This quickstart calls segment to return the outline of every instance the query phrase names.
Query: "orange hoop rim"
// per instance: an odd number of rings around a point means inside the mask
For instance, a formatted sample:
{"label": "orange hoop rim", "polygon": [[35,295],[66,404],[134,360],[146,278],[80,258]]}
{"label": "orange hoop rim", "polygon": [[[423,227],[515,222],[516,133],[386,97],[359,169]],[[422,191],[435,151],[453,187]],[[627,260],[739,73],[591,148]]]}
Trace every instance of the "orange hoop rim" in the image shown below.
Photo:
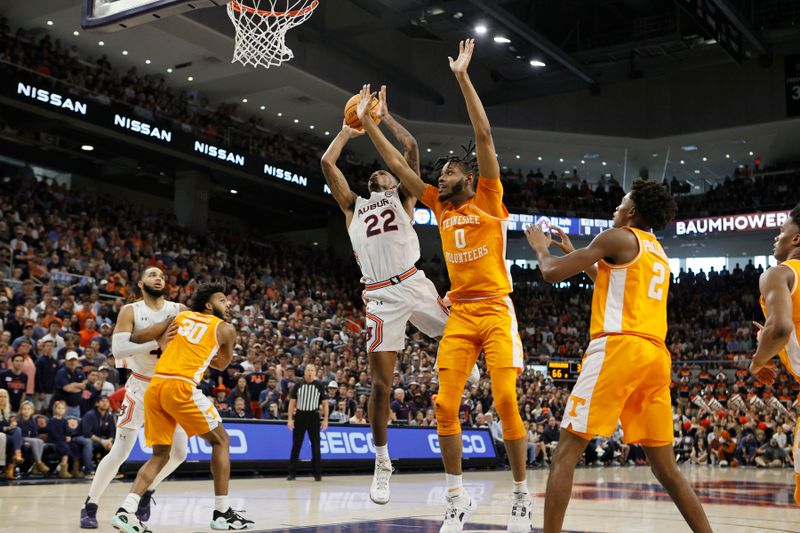
{"label": "orange hoop rim", "polygon": [[319,0],[314,0],[307,6],[299,10],[285,11],[272,11],[257,9],[256,8],[244,5],[237,0],[233,0],[228,4],[235,10],[241,12],[243,11],[251,14],[255,14],[264,17],[294,17],[306,15],[315,9],[319,5]]}

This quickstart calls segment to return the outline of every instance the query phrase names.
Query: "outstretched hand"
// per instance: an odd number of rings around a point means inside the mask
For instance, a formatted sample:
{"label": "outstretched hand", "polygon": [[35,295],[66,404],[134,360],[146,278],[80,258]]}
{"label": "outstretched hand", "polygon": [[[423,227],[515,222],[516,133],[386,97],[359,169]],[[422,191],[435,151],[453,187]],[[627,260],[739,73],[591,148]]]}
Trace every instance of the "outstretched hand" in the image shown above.
{"label": "outstretched hand", "polygon": [[538,250],[540,248],[548,248],[552,242],[552,238],[550,233],[545,233],[540,225],[536,224],[529,224],[525,230],[525,234],[530,245],[534,250]]}
{"label": "outstretched hand", "polygon": [[566,233],[563,229],[557,226],[551,226],[550,228],[558,234],[559,240],[552,240],[552,244],[556,246],[560,251],[566,255],[576,250],[570,239]]}
{"label": "outstretched hand", "polygon": [[376,94],[370,91],[370,84],[364,84],[360,93],[360,99],[356,110],[358,118],[363,122],[371,107],[372,101]]}
{"label": "outstretched hand", "polygon": [[382,85],[378,95],[379,104],[376,113],[377,117],[383,119],[389,115],[388,106],[386,96],[386,85]]}
{"label": "outstretched hand", "polygon": [[349,139],[355,138],[365,134],[365,130],[358,130],[351,127],[344,121],[343,122],[342,131],[347,134]]}
{"label": "outstretched hand", "polygon": [[475,39],[468,39],[459,42],[459,54],[455,61],[452,57],[448,56],[449,64],[452,71],[456,74],[461,74],[466,73],[474,50]]}

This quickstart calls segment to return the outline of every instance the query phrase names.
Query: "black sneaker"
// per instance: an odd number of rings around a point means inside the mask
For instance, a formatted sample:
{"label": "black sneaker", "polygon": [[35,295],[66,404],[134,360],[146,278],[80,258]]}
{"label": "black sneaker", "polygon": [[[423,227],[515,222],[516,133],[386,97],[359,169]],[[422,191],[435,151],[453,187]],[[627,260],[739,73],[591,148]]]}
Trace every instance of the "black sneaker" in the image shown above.
{"label": "black sneaker", "polygon": [[210,528],[213,530],[246,530],[254,527],[254,522],[243,517],[239,513],[230,508],[224,513],[214,510],[213,519],[210,524]]}
{"label": "black sneaker", "polygon": [[296,478],[297,477],[293,474],[289,474],[287,477],[287,480],[292,481],[294,481]]}
{"label": "black sneaker", "polygon": [[149,520],[151,513],[151,502],[154,506],[156,501],[152,499],[153,494],[155,490],[149,490],[144,492],[144,493],[141,497],[136,513],[137,518],[142,522],[146,522]]}
{"label": "black sneaker", "polygon": [[81,529],[98,529],[97,513],[98,505],[87,501],[81,510],[80,525]]}

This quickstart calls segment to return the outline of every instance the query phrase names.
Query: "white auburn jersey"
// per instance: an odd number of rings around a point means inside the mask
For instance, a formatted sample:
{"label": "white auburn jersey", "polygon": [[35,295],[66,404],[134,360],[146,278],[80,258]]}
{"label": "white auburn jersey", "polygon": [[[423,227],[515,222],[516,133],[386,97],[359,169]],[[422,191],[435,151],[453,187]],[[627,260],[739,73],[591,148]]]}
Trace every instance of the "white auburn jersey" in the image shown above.
{"label": "white auburn jersey", "polygon": [[403,273],[413,267],[420,257],[420,247],[418,237],[413,227],[413,221],[408,215],[404,208],[396,188],[381,192],[373,192],[369,198],[357,197],[353,216],[348,231],[356,258],[362,273],[362,283],[368,284],[386,280]]}
{"label": "white auburn jersey", "polygon": [[[134,322],[133,331],[141,330],[168,319],[177,316],[180,311],[180,304],[175,302],[165,301],[160,310],[152,310],[142,299],[132,304],[134,316]],[[116,360],[115,364],[117,368],[127,368],[138,374],[150,378],[154,375],[154,368],[158,360],[157,356],[147,352],[142,352],[120,360]]]}

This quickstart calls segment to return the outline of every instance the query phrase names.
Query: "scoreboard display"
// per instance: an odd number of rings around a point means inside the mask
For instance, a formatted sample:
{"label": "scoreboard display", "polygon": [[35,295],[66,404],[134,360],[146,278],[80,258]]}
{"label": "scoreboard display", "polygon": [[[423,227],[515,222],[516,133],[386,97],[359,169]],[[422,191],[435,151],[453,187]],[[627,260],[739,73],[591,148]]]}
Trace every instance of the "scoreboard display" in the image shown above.
{"label": "scoreboard display", "polygon": [[582,367],[582,361],[577,360],[575,361],[549,361],[547,367],[548,371],[547,375],[557,383],[572,383],[576,382],[581,371]]}

